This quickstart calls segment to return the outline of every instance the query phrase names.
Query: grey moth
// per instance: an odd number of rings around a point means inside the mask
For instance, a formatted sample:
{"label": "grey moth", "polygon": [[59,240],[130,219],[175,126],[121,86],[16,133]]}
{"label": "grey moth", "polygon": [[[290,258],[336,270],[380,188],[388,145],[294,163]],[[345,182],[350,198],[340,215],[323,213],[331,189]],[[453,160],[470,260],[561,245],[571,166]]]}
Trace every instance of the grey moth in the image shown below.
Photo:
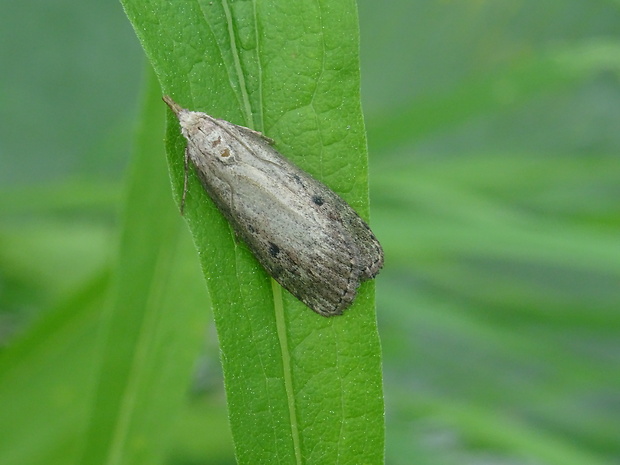
{"label": "grey moth", "polygon": [[384,259],[382,247],[366,223],[340,196],[277,152],[272,146],[273,142],[258,132],[202,113],[184,109],[166,95],[164,100],[178,118],[183,136],[187,139],[186,158],[193,164],[204,188],[215,204],[230,223],[239,238],[245,242],[258,261],[279,284],[317,313],[327,317],[341,314],[354,301],[360,282],[374,278],[382,267]]}

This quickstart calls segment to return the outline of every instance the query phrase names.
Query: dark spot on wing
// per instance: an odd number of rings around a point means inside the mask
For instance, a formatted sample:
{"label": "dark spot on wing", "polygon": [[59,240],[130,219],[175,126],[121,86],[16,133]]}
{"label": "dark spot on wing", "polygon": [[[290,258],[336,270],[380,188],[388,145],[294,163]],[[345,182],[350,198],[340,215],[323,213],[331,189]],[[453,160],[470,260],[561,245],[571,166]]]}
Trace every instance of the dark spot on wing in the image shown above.
{"label": "dark spot on wing", "polygon": [[280,248],[275,244],[271,242],[269,242],[269,252],[272,257],[277,257],[280,252]]}
{"label": "dark spot on wing", "polygon": [[317,205],[320,206],[324,204],[324,200],[321,196],[317,195],[314,195],[312,198],[313,202]]}

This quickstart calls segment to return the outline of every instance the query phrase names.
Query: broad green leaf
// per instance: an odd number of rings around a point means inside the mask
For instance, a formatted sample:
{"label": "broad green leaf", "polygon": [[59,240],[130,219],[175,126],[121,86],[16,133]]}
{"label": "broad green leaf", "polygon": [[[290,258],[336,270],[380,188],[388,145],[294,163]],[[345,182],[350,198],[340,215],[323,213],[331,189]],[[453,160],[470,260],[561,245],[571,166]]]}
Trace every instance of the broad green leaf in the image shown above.
{"label": "broad green leaf", "polygon": [[[357,11],[351,0],[227,2],[193,1],[123,1],[124,6],[159,79],[164,93],[172,96],[180,105],[259,130],[275,140],[277,149],[336,190],[364,216],[368,216],[366,144],[360,104]],[[312,312],[268,277],[244,245],[236,241],[230,227],[216,210],[191,173],[185,214],[200,256],[214,308],[214,314],[221,350],[231,425],[239,464],[277,463],[383,463],[383,410],[380,349],[375,320],[373,283],[363,284],[357,302],[341,317],[326,319]],[[183,179],[183,145],[177,123],[170,114],[168,135],[169,160],[177,202],[181,194]]]}

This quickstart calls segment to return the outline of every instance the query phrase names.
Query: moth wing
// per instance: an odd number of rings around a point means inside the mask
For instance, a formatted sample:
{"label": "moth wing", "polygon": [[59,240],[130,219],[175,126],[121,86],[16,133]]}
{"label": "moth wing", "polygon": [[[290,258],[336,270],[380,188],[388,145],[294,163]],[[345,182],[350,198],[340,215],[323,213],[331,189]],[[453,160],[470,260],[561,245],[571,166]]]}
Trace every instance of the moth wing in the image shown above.
{"label": "moth wing", "polygon": [[297,183],[307,202],[321,215],[341,225],[345,235],[355,246],[358,252],[357,261],[360,272],[360,280],[366,280],[374,278],[383,267],[384,259],[383,249],[368,225],[346,201],[328,187],[286,159],[281,162],[288,164],[288,170],[294,170]]}
{"label": "moth wing", "polygon": [[233,163],[222,169],[218,163],[211,163],[209,172],[205,167],[198,169],[204,187],[264,268],[286,289],[316,312],[325,316],[341,314],[355,299],[360,282],[375,276],[382,264],[382,251],[367,225],[347,203],[331,190],[282,156],[268,143],[268,139],[255,131],[216,119],[216,124],[230,135],[228,156],[234,154]]}
{"label": "moth wing", "polygon": [[[341,314],[355,299],[360,282],[360,274],[357,260],[359,253],[351,239],[347,237],[346,231],[335,228],[328,229],[318,228],[314,222],[292,217],[299,228],[296,233],[281,235],[279,229],[274,231],[272,225],[266,224],[267,234],[261,233],[246,241],[260,262],[281,285],[309,307],[321,315],[328,316]],[[312,234],[298,234],[304,229]],[[265,241],[264,237],[272,237],[273,241]]]}
{"label": "moth wing", "polygon": [[361,273],[361,279],[366,280],[374,278],[379,272],[383,266],[384,258],[382,247],[368,225],[347,202],[334,192],[327,188],[327,192],[324,199],[321,207],[328,211],[328,215],[338,217],[344,229],[355,244],[358,250],[358,263]]}
{"label": "moth wing", "polygon": [[313,204],[307,204],[310,200],[295,193],[287,194],[287,185],[282,186],[282,179],[273,180],[274,173],[270,173],[271,185],[268,181],[258,184],[243,179],[235,185],[232,207],[226,215],[263,267],[286,289],[316,312],[325,316],[341,314],[354,300],[361,278],[359,259],[360,253],[356,243],[342,224],[322,214],[316,214]]}

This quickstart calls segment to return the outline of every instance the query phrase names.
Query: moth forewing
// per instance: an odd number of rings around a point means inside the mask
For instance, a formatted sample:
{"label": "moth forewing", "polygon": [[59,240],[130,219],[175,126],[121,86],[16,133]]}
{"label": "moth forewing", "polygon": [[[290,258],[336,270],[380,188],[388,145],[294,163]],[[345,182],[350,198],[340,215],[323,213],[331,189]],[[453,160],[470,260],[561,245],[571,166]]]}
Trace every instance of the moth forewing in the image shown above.
{"label": "moth forewing", "polygon": [[187,155],[193,164],[206,191],[231,224],[236,233],[247,245],[259,262],[275,280],[314,311],[324,316],[340,315],[354,301],[360,282],[375,277],[383,264],[383,250],[369,227],[345,201],[323,184],[282,156],[272,146],[272,141],[256,131],[211,117],[204,113],[184,110],[168,97],[164,99],[179,119],[182,133],[187,140]]}

